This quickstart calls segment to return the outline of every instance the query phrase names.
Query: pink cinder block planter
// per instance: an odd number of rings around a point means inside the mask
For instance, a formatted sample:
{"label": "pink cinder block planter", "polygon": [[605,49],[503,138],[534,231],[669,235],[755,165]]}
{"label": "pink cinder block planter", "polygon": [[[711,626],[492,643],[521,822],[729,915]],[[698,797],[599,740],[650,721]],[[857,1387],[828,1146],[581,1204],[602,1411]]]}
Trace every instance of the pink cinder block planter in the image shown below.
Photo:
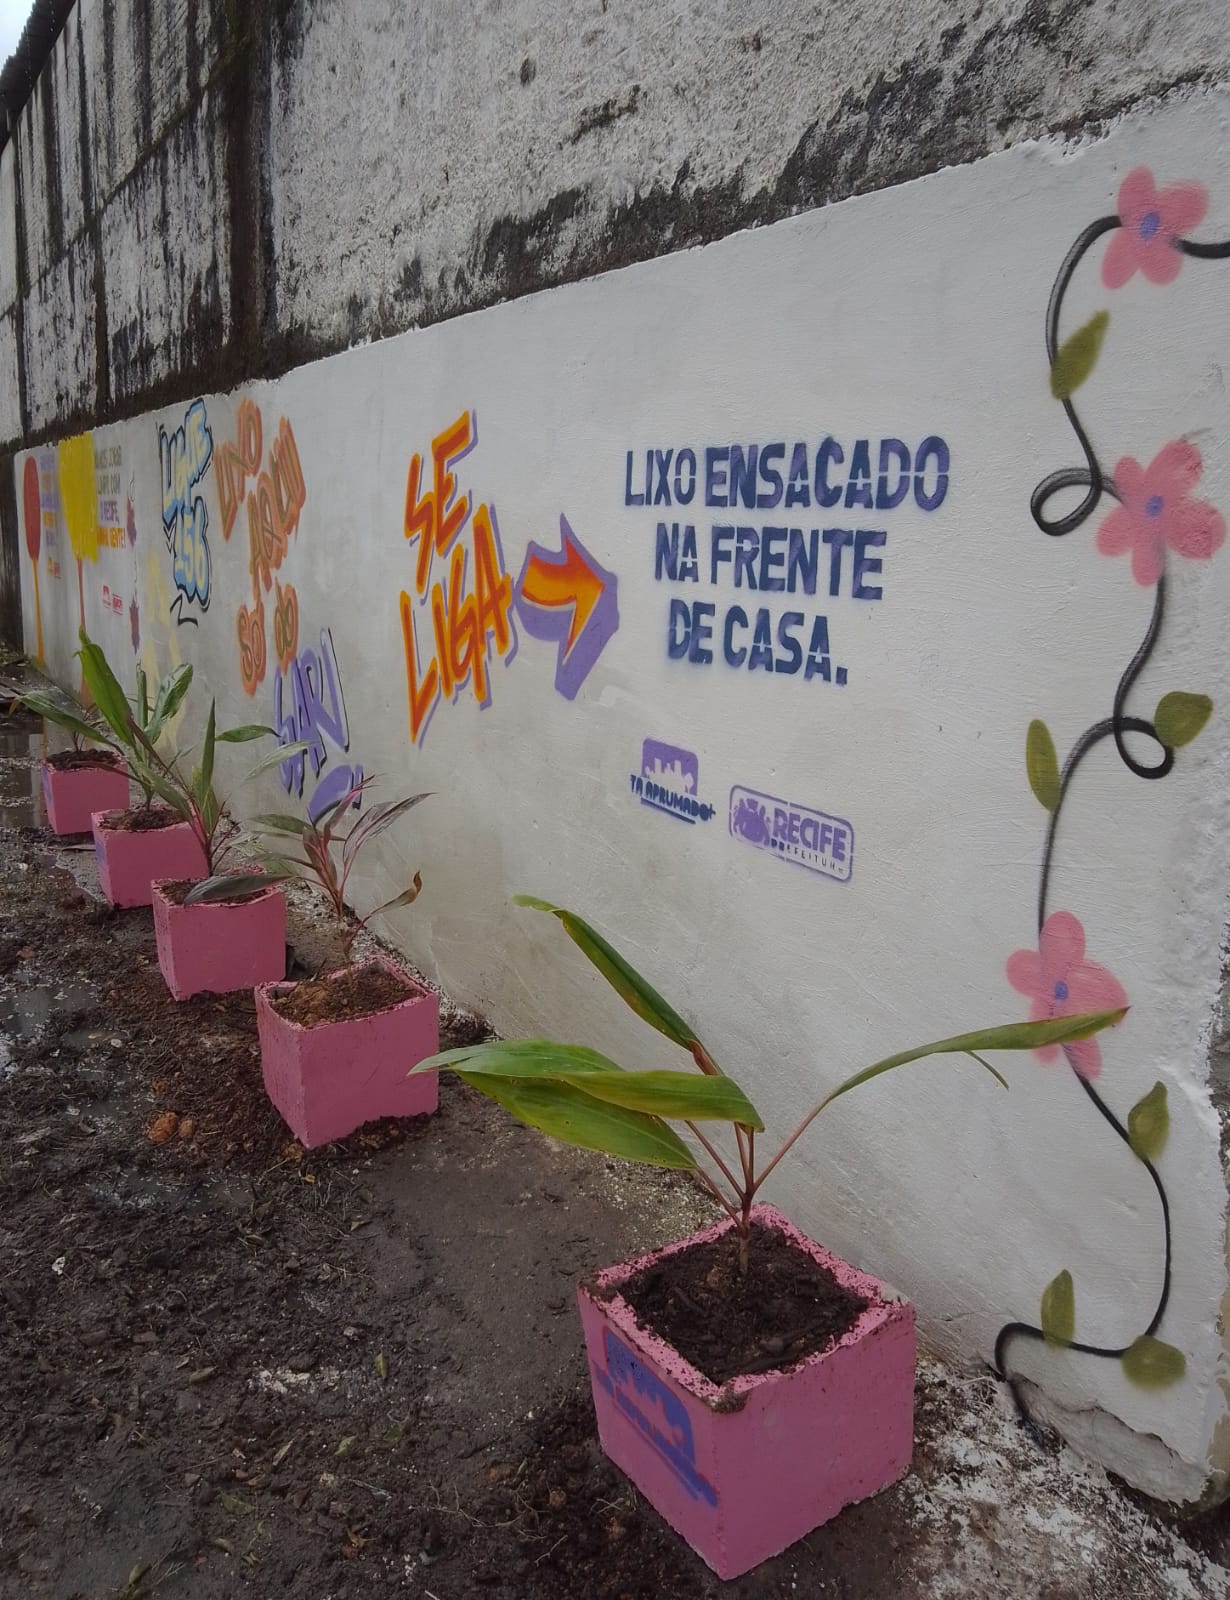
{"label": "pink cinder block planter", "polygon": [[721,1579],[734,1578],[785,1548],[844,1509],[890,1485],[907,1471],[913,1450],[914,1308],[806,1237],[772,1206],[760,1205],[753,1218],[778,1230],[869,1303],[857,1322],[836,1346],[786,1370],[735,1378],[720,1386],[707,1379],[658,1336],[638,1325],[631,1307],[617,1292],[620,1284],[654,1262],[730,1230],[729,1220],[633,1261],[607,1269],[577,1291],[602,1448]]}
{"label": "pink cinder block planter", "polygon": [[41,786],[48,823],[52,831],[60,836],[88,833],[92,830],[93,813],[103,811],[126,809],[129,803],[129,779],[126,771],[116,760],[104,765],[61,768],[43,760],[40,764]]}
{"label": "pink cinder block planter", "polygon": [[433,1113],[438,1107],[438,1073],[430,1072],[411,1078],[406,1075],[418,1063],[439,1049],[439,996],[414,982],[395,965],[377,959],[360,965],[379,965],[394,973],[408,985],[406,999],[386,1009],[366,1016],[304,1026],[278,1014],[271,1001],[291,985],[267,984],[256,989],[256,1007],[264,1084],[270,1099],[305,1149],[345,1137],[366,1122],[382,1117],[406,1117]]}
{"label": "pink cinder block planter", "polygon": [[111,825],[115,812],[94,813],[92,820],[100,883],[109,901],[117,907],[150,906],[154,879],[179,880],[204,878],[207,870],[203,848],[187,822],[174,822],[163,828],[131,831]]}
{"label": "pink cinder block planter", "polygon": [[280,980],[285,977],[286,911],[284,892],[276,884],[240,902],[181,905],[168,895],[164,881],[154,881],[152,903],[159,965],[172,996],[179,1001],[200,993],[222,993]]}

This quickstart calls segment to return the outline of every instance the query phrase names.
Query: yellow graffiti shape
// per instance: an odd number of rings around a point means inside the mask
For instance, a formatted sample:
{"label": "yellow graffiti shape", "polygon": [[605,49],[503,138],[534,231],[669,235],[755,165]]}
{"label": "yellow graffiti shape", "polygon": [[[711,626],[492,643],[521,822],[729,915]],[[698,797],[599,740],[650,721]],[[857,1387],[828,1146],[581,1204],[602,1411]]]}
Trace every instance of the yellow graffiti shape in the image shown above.
{"label": "yellow graffiti shape", "polygon": [[87,433],[63,441],[59,444],[57,454],[57,473],[61,507],[71,547],[78,562],[97,560],[98,536],[97,492],[94,445],[91,434]]}

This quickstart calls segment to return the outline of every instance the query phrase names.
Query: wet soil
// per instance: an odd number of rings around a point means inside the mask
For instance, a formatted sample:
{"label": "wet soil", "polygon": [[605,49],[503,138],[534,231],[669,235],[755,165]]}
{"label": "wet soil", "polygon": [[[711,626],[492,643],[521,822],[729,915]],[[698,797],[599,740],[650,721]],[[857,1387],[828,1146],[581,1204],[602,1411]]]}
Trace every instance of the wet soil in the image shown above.
{"label": "wet soil", "polygon": [[363,965],[340,972],[302,981],[272,998],[272,1005],[279,1015],[302,1026],[359,1018],[392,1009],[418,993],[409,979],[378,965]]}
{"label": "wet soil", "polygon": [[168,808],[156,807],[139,807],[129,811],[108,813],[103,825],[107,831],[142,832],[161,830],[181,823],[184,819]]}
{"label": "wet soil", "polygon": [[103,751],[92,751],[88,749],[69,749],[48,755],[45,759],[48,765],[60,771],[103,768],[113,770],[119,768],[120,762],[115,756]]}
{"label": "wet soil", "polygon": [[741,1267],[738,1237],[734,1231],[671,1255],[627,1280],[619,1289],[643,1326],[653,1330],[712,1382],[720,1384],[739,1376],[790,1368],[808,1356],[829,1348],[854,1326],[868,1302],[838,1282],[834,1275],[775,1229],[752,1224],[745,1270]]}

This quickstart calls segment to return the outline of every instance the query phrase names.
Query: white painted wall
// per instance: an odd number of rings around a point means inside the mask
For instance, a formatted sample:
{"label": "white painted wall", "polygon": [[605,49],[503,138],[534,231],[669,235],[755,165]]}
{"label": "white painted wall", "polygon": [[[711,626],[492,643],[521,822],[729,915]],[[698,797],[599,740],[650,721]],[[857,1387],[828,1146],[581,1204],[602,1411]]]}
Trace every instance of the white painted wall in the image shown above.
{"label": "white painted wall", "polygon": [[[356,350],[236,395],[204,397],[213,457],[196,488],[208,517],[209,607],[177,596],[162,520],[158,432],[185,423],[184,407],[95,433],[132,497],[136,536],[82,566],[85,618],[126,678],[133,667],[132,597],[146,666],[191,660],[227,722],[274,718],[273,627],[267,604],[268,673],[251,697],[241,687],[236,614],[252,601],[245,510],[226,540],[218,479],[245,401],[260,407],[265,465],[281,417],[293,430],[307,496],[277,579],[297,592],[300,653],[329,631],[345,693],[349,750],[326,739],[325,780],[344,763],[385,775],[387,794],[426,787],[436,794],[366,862],[356,899],[369,907],[421,867],[424,895],[384,926],[433,977],[509,1033],[555,1034],[598,1046],[633,1066],[682,1064],[620,1005],[552,922],[508,906],[516,890],[558,899],[595,920],[689,1018],[780,1134],[838,1077],[894,1048],[1027,1014],[1004,971],[1012,952],[1035,946],[1037,881],[1047,818],[1025,779],[1025,728],[1043,717],[1063,755],[1110,709],[1118,679],[1146,631],[1154,592],[1095,546],[1110,499],[1071,537],[1048,540],[1030,519],[1033,486],[1080,455],[1048,382],[1043,316],[1059,264],[1084,226],[1109,212],[1131,167],[1208,186],[1200,239],[1230,238],[1230,96],[1196,91],[1131,114],[1099,142],[1036,144],[691,251]],[[1168,1090],[1172,1131],[1159,1163],[1174,1221],[1173,1285],[1160,1335],[1187,1358],[1183,1381],[1152,1392],[1129,1384],[1117,1362],[1019,1342],[1010,1355],[1048,1414],[1134,1484],[1189,1499],[1224,1471],[1225,1192],[1206,1074],[1226,918],[1225,841],[1230,831],[1230,661],[1224,647],[1230,548],[1208,561],[1170,558],[1166,625],[1128,711],[1147,718],[1166,691],[1209,694],[1214,717],[1161,783],[1132,777],[1106,740],[1084,762],[1061,816],[1049,904],[1080,917],[1091,958],[1112,971],[1132,1002],[1095,1086],[1120,1118],[1160,1079]],[[1075,1279],[1079,1340],[1126,1346],[1148,1325],[1162,1279],[1162,1227],[1153,1185],[1065,1068],[1005,1057],[1008,1096],[967,1061],[925,1064],[878,1083],[826,1113],[772,1188],[814,1235],[910,1292],[933,1342],[984,1362],[1004,1321],[1037,1321],[1040,1291],[1063,1268]],[[403,519],[409,458],[464,412],[477,416],[478,443],[456,468],[461,489],[495,510],[507,573],[518,584],[530,543],[558,552],[561,516],[617,587],[619,624],[570,699],[556,691],[556,648],[517,620],[515,654],[495,659],[486,709],[465,689],[411,742],[398,592],[415,584]],[[1103,287],[1099,242],[1072,280],[1060,336],[1109,307],[1107,344],[1077,403],[1107,470],[1186,438],[1204,458],[1196,496],[1230,512],[1230,411],[1222,382],[1230,262],[1185,260],[1176,283]],[[948,494],[937,509],[694,511],[701,581],[654,581],[655,509],[625,505],[627,451],[804,440],[814,449],[829,434],[840,441],[943,438],[952,454]],[[710,583],[711,526],[728,522],[881,530],[881,596],[736,593],[729,565]],[[671,599],[824,614],[846,685],[726,665],[668,657]],[[730,832],[727,806],[736,785],[803,804],[853,825],[853,871],[847,883],[778,859]],[[692,752],[712,819],[689,824],[642,804],[631,790],[647,738]],[[60,579],[40,568],[42,627],[50,670],[71,680],[78,608],[75,565],[50,505]],[[22,559],[27,646],[36,640],[31,566]],[[289,801],[272,778],[248,800],[255,810]]]}

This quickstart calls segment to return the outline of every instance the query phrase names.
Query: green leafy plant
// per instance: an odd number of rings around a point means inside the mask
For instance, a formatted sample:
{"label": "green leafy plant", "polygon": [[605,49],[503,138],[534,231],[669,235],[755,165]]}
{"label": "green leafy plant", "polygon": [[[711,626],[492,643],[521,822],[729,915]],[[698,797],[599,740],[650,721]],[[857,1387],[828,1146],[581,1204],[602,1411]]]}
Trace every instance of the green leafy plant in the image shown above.
{"label": "green leafy plant", "polygon": [[[130,702],[99,646],[81,629],[79,652],[84,682],[100,721],[92,722],[48,696],[26,696],[24,703],[78,738],[94,740],[118,756],[141,791],[145,808],[160,800],[189,825],[201,844],[209,873],[213,873],[237,830],[227,802],[219,798],[213,783],[216,744],[243,743],[274,734],[273,728],[252,724],[218,732],[214,701],[210,706],[199,759],[186,774],[183,769],[194,749],[177,750],[170,743],[169,728],[185,701],[194,674],[191,664],[182,664],[161,680],[151,701],[145,672],[138,666],[135,702]],[[245,774],[246,782],[308,746],[283,747]]]}
{"label": "green leafy plant", "polygon": [[[1086,1038],[1121,1019],[1123,1010],[1039,1022],[1013,1023],[950,1037],[888,1056],[839,1082],[807,1114],[767,1162],[758,1165],[756,1140],[765,1125],[746,1095],[719,1067],[692,1027],[594,928],[570,911],[533,897],[517,896],[514,902],[555,916],[578,947],[640,1018],[691,1055],[700,1073],[650,1070],[629,1072],[604,1055],[586,1047],[539,1039],[487,1042],[442,1052],[416,1065],[414,1073],[448,1068],[522,1121],[568,1143],[649,1164],[693,1170],[737,1226],[741,1262],[746,1266],[752,1205],[761,1186],[824,1109],[849,1092],[890,1071],[934,1055],[969,1055],[1006,1089],[1006,1080],[980,1053],[991,1050],[1019,1051]],[[714,1122],[732,1125],[734,1153],[729,1161],[699,1125]],[[683,1122],[708,1160],[703,1163],[668,1122]]]}
{"label": "green leafy plant", "polygon": [[[344,833],[338,832],[347,814],[365,794],[375,780],[365,776],[317,820],[279,813],[261,814],[252,819],[254,826],[266,835],[298,843],[300,854],[286,854],[290,844],[284,844],[280,853],[260,851],[265,870],[248,878],[210,877],[193,886],[185,898],[184,904],[209,903],[289,879],[299,879],[314,885],[328,900],[337,924],[344,963],[349,966],[358,934],[376,915],[413,903],[422,889],[421,875],[416,871],[410,885],[363,917],[354,916],[348,909],[345,897],[350,875],[363,848],[404,814],[429,796],[423,793],[372,806]],[[280,752],[283,758],[296,751],[288,745]]]}

